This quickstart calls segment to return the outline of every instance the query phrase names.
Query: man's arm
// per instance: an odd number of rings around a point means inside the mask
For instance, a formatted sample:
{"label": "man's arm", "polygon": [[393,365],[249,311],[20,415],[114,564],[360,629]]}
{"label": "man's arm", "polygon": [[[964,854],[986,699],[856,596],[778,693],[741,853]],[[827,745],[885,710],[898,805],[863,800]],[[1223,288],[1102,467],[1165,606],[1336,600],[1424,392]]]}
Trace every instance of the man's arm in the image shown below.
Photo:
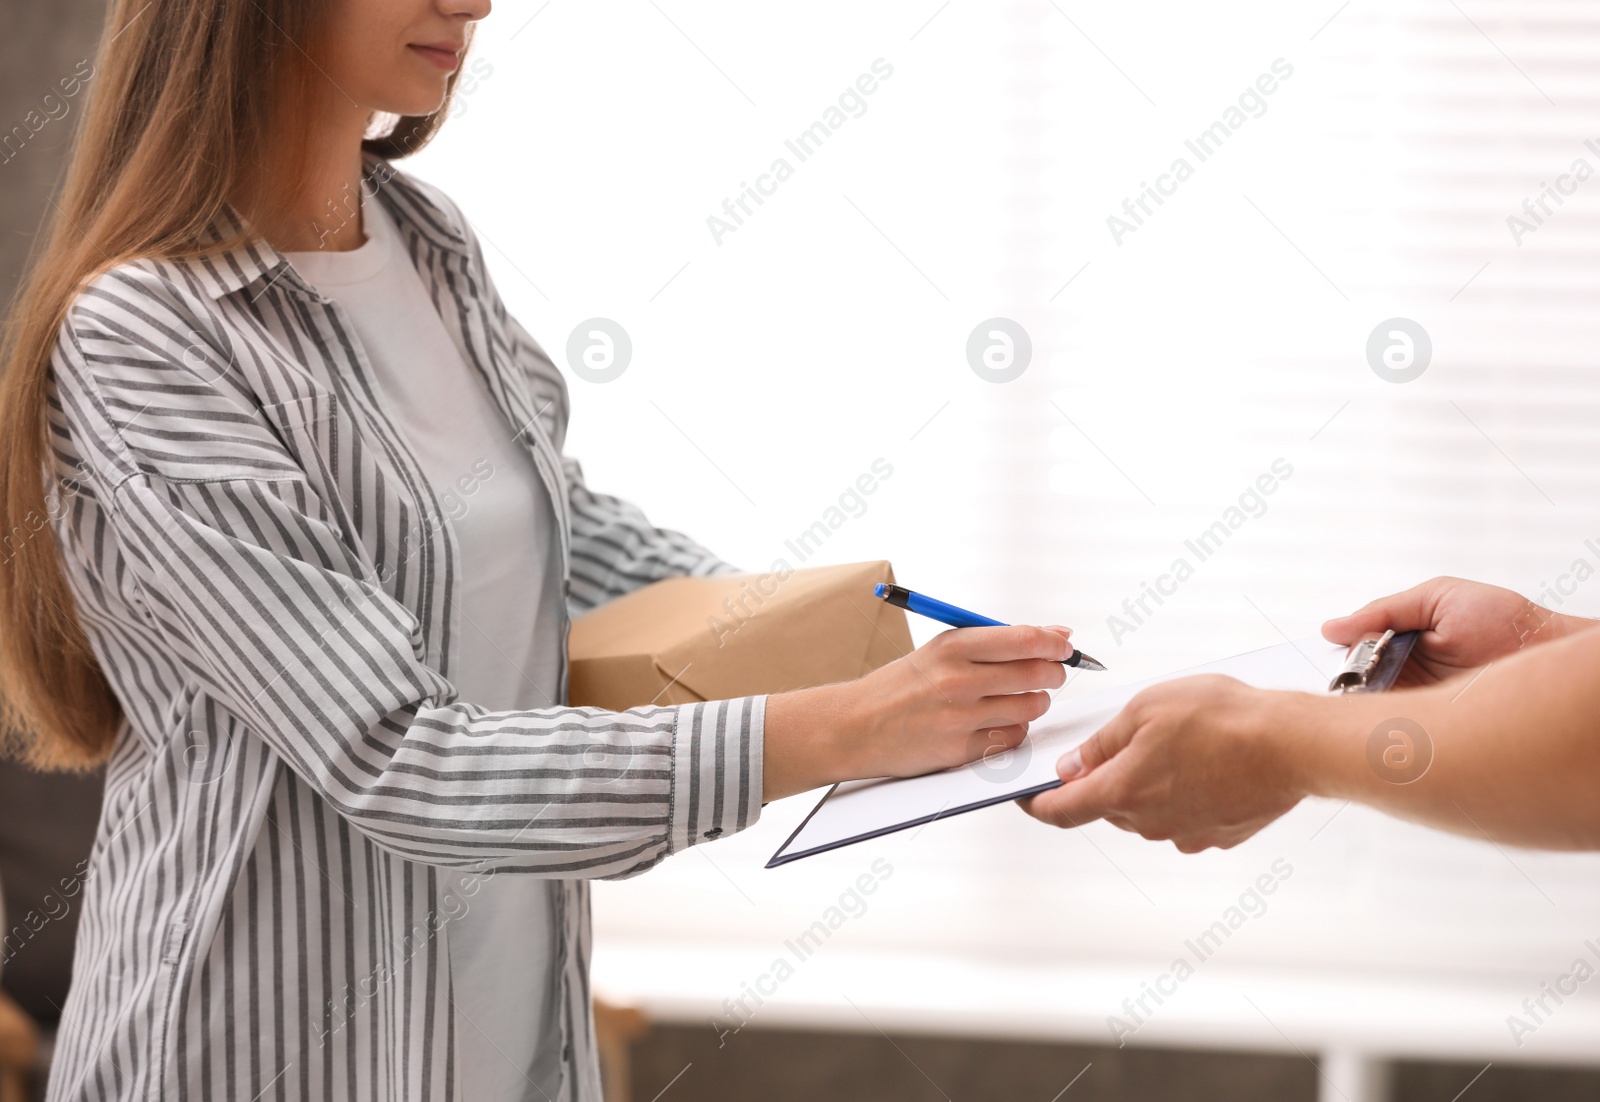
{"label": "man's arm", "polygon": [[[1307,794],[1354,800],[1402,817],[1454,832],[1522,846],[1570,850],[1600,849],[1600,632],[1577,633],[1490,664],[1471,677],[1404,692],[1289,701],[1282,719],[1288,733],[1303,725],[1303,752],[1286,756],[1293,786]],[[1397,718],[1413,721],[1423,734],[1415,746],[1416,766],[1390,768],[1382,756],[1388,748],[1391,762],[1406,751]],[[1431,761],[1418,780],[1401,783],[1431,752]]]}
{"label": "man's arm", "polygon": [[1025,811],[1058,826],[1075,826],[1100,818],[1153,839],[1170,839],[1184,852],[1239,844],[1309,795],[1348,799],[1450,831],[1516,845],[1558,849],[1600,849],[1600,637],[1592,621],[1556,616],[1504,590],[1440,578],[1327,625],[1329,637],[1347,643],[1366,630],[1424,630],[1412,676],[1419,686],[1387,693],[1329,697],[1253,689],[1227,677],[1203,676],[1163,683],[1140,694],[1100,732],[1057,764],[1066,785],[1023,801]]}

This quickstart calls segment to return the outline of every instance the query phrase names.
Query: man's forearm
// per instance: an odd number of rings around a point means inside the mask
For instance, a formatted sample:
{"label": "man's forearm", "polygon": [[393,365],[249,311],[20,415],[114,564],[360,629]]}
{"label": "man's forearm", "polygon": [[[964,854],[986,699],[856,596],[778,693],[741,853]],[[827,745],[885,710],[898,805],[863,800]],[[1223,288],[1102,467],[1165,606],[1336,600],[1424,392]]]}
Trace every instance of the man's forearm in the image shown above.
{"label": "man's forearm", "polygon": [[[1283,693],[1275,735],[1300,788],[1307,794],[1354,800],[1393,814],[1454,832],[1519,845],[1558,849],[1600,849],[1600,631],[1576,630],[1493,663],[1472,674],[1426,688],[1327,699]],[[1571,627],[1594,625],[1594,621],[1576,621]]]}
{"label": "man's forearm", "polygon": [[1564,639],[1600,626],[1600,620],[1553,612],[1534,606],[1538,611],[1537,616],[1531,619],[1526,636],[1527,646]]}

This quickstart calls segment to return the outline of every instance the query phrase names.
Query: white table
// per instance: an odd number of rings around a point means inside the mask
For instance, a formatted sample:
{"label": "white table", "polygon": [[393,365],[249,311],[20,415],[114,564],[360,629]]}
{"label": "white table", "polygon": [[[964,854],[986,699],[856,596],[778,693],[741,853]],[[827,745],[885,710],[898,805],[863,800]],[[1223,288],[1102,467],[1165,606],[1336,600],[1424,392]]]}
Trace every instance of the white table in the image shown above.
{"label": "white table", "polygon": [[[1221,961],[1201,967],[1158,1006],[1126,1040],[1126,1045],[1297,1054],[1318,1065],[1321,1102],[1380,1102],[1387,1096],[1388,1063],[1395,1059],[1600,1066],[1600,978],[1588,982],[1518,1045],[1505,1021],[1534,990],[1523,981],[1464,980],[1425,974],[1301,973],[1228,967]],[[774,992],[757,1006],[747,998],[750,1027],[902,1032],[1095,1044],[1113,1044],[1106,1013],[1166,971],[1168,961],[1029,965],[1024,962],[876,952],[827,946],[795,967],[791,978],[762,984]],[[613,941],[596,948],[594,983],[600,993],[642,1008],[658,1020],[729,1027],[739,1024],[724,1007],[763,975],[774,975],[774,947]]]}

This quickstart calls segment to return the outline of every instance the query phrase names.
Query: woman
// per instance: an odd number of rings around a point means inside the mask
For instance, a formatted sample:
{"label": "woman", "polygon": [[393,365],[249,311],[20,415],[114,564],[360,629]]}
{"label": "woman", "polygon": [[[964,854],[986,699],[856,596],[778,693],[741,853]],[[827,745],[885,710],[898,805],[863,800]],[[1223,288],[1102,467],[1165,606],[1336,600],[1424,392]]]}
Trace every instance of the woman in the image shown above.
{"label": "woman", "polygon": [[499,301],[469,223],[444,195],[391,169],[439,125],[472,25],[489,14],[489,0],[126,0],[115,5],[58,214],[10,326],[2,394],[7,559],[0,573],[0,671],[12,721],[30,734],[35,757],[109,761],[105,808],[85,887],[78,954],[51,1082],[51,1098],[599,1099],[589,1012],[587,878],[637,874],[675,851],[749,826],[764,801],[844,778],[930,771],[1016,742],[1063,679],[1066,629],[1002,628],[949,633],[858,682],[781,695],[613,713],[564,706],[566,616],[663,577],[731,570],[685,536],[654,529],[636,508],[591,491],[562,451],[568,400],[559,372]]}

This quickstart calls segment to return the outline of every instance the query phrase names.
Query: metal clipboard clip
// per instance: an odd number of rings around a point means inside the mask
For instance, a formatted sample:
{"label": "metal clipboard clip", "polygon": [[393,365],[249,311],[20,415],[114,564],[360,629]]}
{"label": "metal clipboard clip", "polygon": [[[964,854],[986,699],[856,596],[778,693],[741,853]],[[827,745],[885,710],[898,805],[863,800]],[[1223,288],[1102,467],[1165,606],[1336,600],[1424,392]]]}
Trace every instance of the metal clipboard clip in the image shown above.
{"label": "metal clipboard clip", "polygon": [[1343,667],[1329,684],[1329,692],[1341,694],[1384,691],[1393,685],[1416,643],[1419,632],[1411,631],[1398,634],[1391,629],[1379,635],[1373,635],[1359,641],[1350,648]]}

